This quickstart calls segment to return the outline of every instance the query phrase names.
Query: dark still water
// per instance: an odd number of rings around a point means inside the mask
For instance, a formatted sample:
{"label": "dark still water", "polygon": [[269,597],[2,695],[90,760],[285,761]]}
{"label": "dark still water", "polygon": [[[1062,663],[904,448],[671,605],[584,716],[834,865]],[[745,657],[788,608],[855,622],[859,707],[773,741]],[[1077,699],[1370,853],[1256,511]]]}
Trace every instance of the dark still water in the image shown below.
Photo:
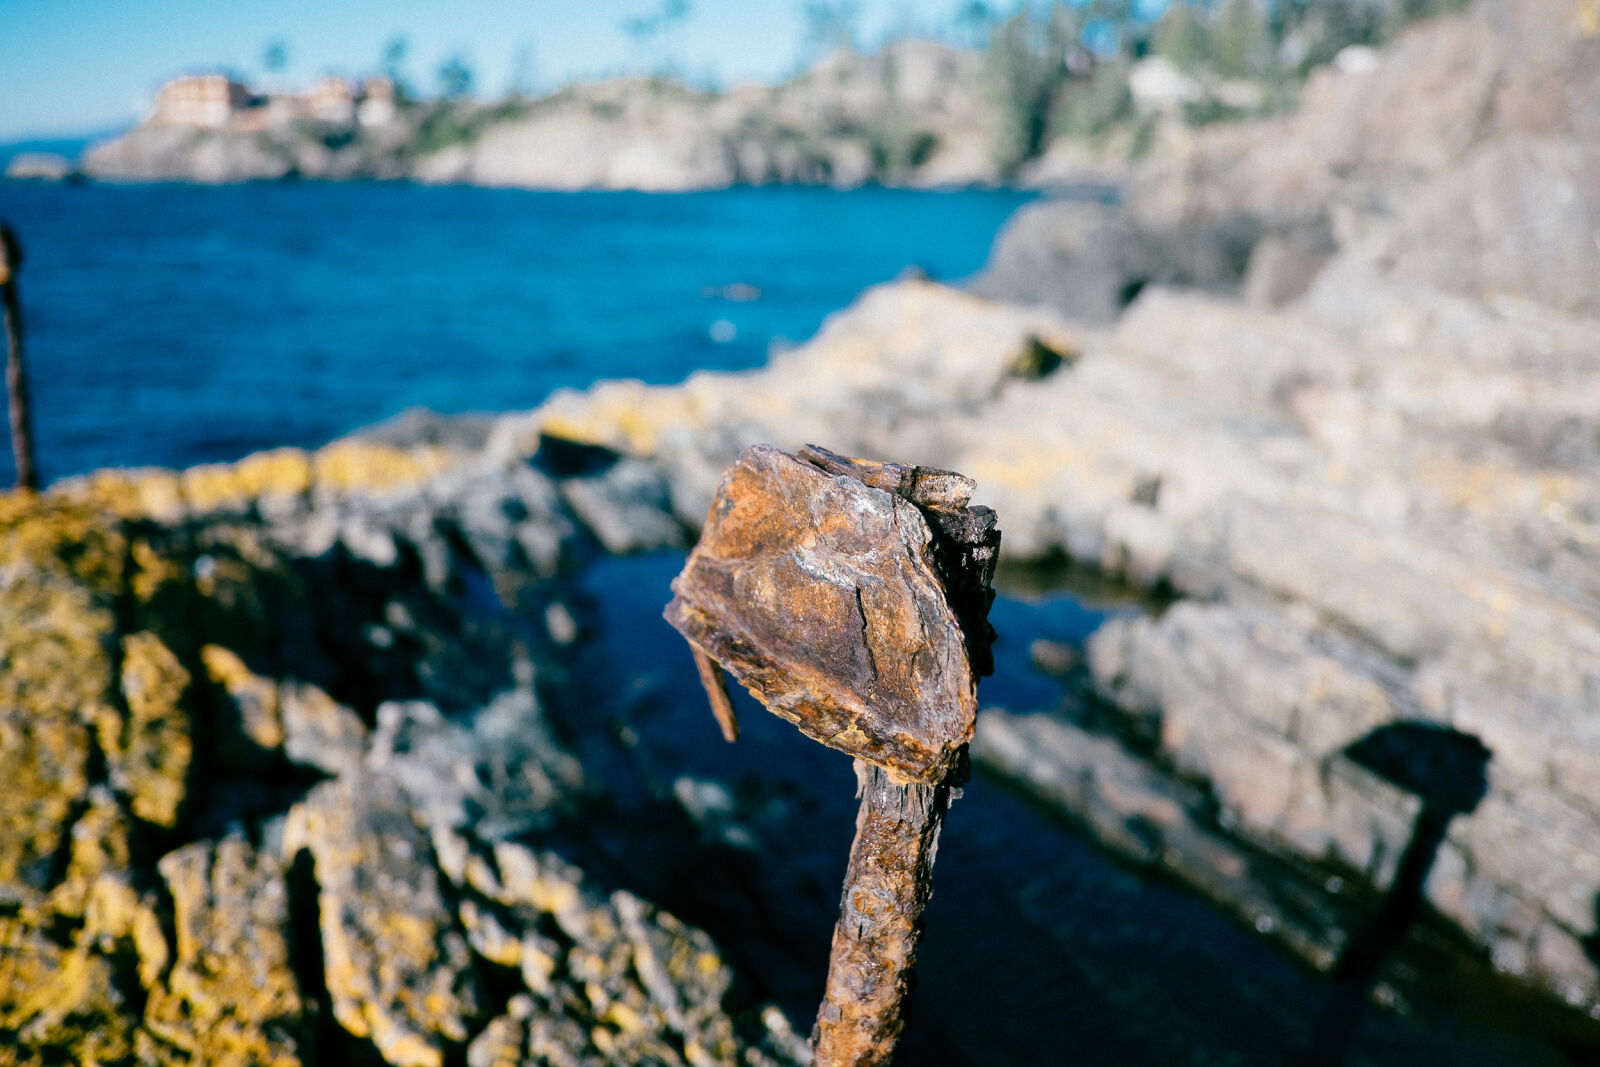
{"label": "dark still water", "polygon": [[[1020,193],[762,188],[685,194],[551,193],[381,183],[284,183],[229,186],[66,186],[0,182],[0,217],[18,230],[27,256],[21,278],[40,469],[47,480],[102,466],[183,465],[229,459],[279,444],[310,446],[417,405],[445,412],[529,409],[555,388],[621,376],[671,383],[700,368],[734,369],[760,365],[774,342],[800,342],[863,289],[914,265],[941,279],[974,273],[1003,220],[1027,198]],[[14,477],[9,452],[0,458],[0,485]]]}
{"label": "dark still water", "polygon": [[[1414,1004],[1406,1016],[1368,1010],[1354,1029],[1347,1055],[1319,1059],[1316,1025],[1337,997],[1334,987],[1195,895],[1160,878],[1131,871],[988,775],[979,772],[952,807],[942,833],[908,1024],[897,1062],[910,1067],[1172,1067],[1308,1067],[1336,1062],[1342,1067],[1557,1067],[1571,1062],[1555,1049],[1457,1009],[1444,994]],[[732,687],[742,729],[736,745],[721,740],[682,638],[660,618],[668,584],[684,563],[680,552],[597,560],[581,577],[599,624],[578,674],[596,679],[596,693],[556,712],[571,724],[586,765],[615,806],[600,854],[580,857],[587,870],[643,895],[713,935],[758,997],[779,1003],[802,1030],[809,1030],[821,992],[857,806],[851,760],[812,741]],[[1077,647],[1107,616],[1142,610],[1127,599],[1096,601],[1010,583],[994,606],[996,672],[978,686],[981,702],[1019,710],[1048,709],[1069,697],[1062,685],[1029,668],[1028,641],[1038,636]]]}

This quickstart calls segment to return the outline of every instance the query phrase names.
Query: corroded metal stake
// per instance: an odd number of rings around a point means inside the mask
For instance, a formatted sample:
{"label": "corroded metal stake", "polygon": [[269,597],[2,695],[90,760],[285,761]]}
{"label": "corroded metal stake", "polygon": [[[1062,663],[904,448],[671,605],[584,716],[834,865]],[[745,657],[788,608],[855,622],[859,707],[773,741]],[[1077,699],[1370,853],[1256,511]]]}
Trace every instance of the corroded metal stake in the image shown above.
{"label": "corroded metal stake", "polygon": [[21,245],[11,228],[0,223],[0,310],[3,315],[7,350],[6,383],[9,400],[9,419],[18,488],[35,491],[38,487],[38,479],[34,463],[29,407],[22,348],[22,316],[16,278],[22,259]]}
{"label": "corroded metal stake", "polygon": [[991,509],[969,506],[973,482],[949,471],[848,459],[810,445],[794,456],[760,445],[748,451],[725,475],[699,542],[677,580],[665,616],[689,640],[725,736],[735,733],[719,667],[730,672],[768,708],[823,744],[854,756],[861,802],[830,959],[830,970],[812,1041],[818,1067],[889,1064],[903,1024],[903,1007],[918,943],[940,828],[955,787],[963,780],[976,711],[976,678],[991,671],[990,586],[1000,538]]}

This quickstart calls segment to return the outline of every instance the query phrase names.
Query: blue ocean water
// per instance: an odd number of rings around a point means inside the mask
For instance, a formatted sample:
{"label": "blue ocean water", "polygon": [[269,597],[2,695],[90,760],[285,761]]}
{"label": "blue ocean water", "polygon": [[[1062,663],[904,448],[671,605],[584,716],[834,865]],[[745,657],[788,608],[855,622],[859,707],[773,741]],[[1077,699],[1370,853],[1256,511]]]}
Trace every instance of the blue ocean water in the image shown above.
{"label": "blue ocean water", "polygon": [[[416,405],[444,412],[524,409],[538,404],[552,389],[620,376],[673,383],[697,368],[741,368],[762,364],[773,342],[799,342],[864,289],[915,265],[937,278],[956,279],[978,269],[1000,224],[1027,196],[1012,192],[760,188],[684,194],[550,193],[388,183],[282,183],[227,186],[79,186],[0,183],[0,217],[17,229],[27,256],[21,279],[39,466],[46,480],[103,466],[166,465],[229,460],[268,446],[313,446]],[[13,471],[9,454],[0,459],[0,483],[9,483]]]}

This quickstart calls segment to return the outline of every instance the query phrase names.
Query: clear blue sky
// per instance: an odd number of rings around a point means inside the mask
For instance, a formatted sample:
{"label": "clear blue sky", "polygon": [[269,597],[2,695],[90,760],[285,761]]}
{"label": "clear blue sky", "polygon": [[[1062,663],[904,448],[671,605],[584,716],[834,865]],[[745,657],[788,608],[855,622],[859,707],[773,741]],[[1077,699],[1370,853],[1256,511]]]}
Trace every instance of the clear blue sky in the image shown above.
{"label": "clear blue sky", "polygon": [[[180,0],[0,0],[0,142],[36,135],[85,133],[133,120],[143,113],[159,83],[181,73],[230,68],[260,83],[266,45],[278,38],[287,46],[288,67],[276,77],[283,85],[298,85],[326,72],[357,75],[377,69],[385,43],[398,34],[410,40],[408,71],[420,90],[432,92],[439,63],[460,51],[476,70],[479,95],[499,96],[514,78],[521,55],[530,86],[542,91],[581,78],[673,67],[694,80],[771,81],[794,70],[800,59],[806,23],[801,0],[689,0],[687,13],[646,46],[623,29],[624,22],[657,14],[675,0]],[[892,32],[948,25],[959,0],[858,0],[860,39],[870,46]]]}

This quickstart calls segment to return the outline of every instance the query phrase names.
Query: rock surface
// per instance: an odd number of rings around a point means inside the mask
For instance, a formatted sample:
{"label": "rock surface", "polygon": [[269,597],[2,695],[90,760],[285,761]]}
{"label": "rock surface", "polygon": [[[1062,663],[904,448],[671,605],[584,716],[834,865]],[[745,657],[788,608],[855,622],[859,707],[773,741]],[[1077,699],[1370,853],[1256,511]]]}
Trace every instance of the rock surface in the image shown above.
{"label": "rock surface", "polygon": [[1301,294],[1335,248],[1381,241],[1381,259],[1394,276],[1476,299],[1511,296],[1593,316],[1600,310],[1600,253],[1594,241],[1600,206],[1593,175],[1600,135],[1600,39],[1585,30],[1568,0],[1486,0],[1460,16],[1427,20],[1407,29],[1369,65],[1333,64],[1313,70],[1296,111],[1274,119],[1189,129],[1166,127],[1158,147],[1132,167],[1120,207],[1041,204],[1033,220],[1018,219],[1003,235],[978,286],[984,295],[1050,306],[1088,320],[1115,314],[1146,283],[1226,289],[1239,283],[1257,237],[1272,241],[1249,280],[1259,303],[1274,307]]}
{"label": "rock surface", "polygon": [[0,496],[0,731],[8,788],[0,799],[0,1041],[7,1062],[294,1064],[374,1059],[397,1065],[510,1062],[792,1064],[797,1041],[779,1012],[728,1014],[736,978],[709,937],[620,889],[608,897],[555,853],[529,849],[558,820],[590,803],[581,766],[555,739],[543,712],[552,635],[535,632],[508,605],[553,603],[560,572],[593,543],[551,477],[443,443],[410,445],[353,439],[312,454],[287,450],[188,472],[115,472],[66,481],[43,496]]}
{"label": "rock surface", "polygon": [[[1370,73],[1320,87],[1297,117],[1266,126],[1221,130],[1194,150],[1221,169],[1193,169],[1180,188],[1187,217],[1223,219],[1250,212],[1266,225],[1325,215],[1338,248],[1302,293],[1275,309],[1152,286],[1108,329],[912,281],[870,291],[809,343],[748,374],[696,374],[678,388],[615,383],[556,397],[505,438],[526,448],[542,434],[596,443],[661,466],[679,518],[693,524],[711,499],[717,473],[756,441],[790,449],[810,440],[853,454],[890,454],[971,474],[1003,520],[1009,559],[1065,557],[1193,600],[1154,618],[1110,624],[1090,642],[1089,678],[1115,728],[1097,743],[1114,767],[1162,767],[1198,791],[1126,810],[1106,836],[1253,912],[1248,891],[1218,875],[1229,847],[1382,894],[1421,827],[1427,792],[1386,782],[1362,762],[1374,739],[1412,723],[1476,740],[1489,750],[1482,799],[1453,815],[1423,885],[1426,906],[1504,973],[1588,1011],[1600,1004],[1594,943],[1600,884],[1595,708],[1600,692],[1600,483],[1591,476],[1600,454],[1600,283],[1585,153],[1596,143],[1590,93],[1533,94],[1535,49],[1587,86],[1599,42],[1569,21],[1566,5],[1516,0],[1415,29]],[[1024,778],[1071,780],[1071,744],[1005,749],[999,729],[978,750]],[[1345,119],[1391,122],[1405,134],[1344,135],[1293,170],[1278,144],[1323,145]],[[1019,357],[1040,341],[1071,357],[1043,377],[1016,374]],[[1332,966],[1342,934],[1301,939],[1307,957]],[[1125,827],[1152,821],[1185,838],[1171,850]],[[1382,210],[1345,211],[1359,189],[1383,190]],[[1060,752],[1054,773],[1037,767],[1046,752]]]}

